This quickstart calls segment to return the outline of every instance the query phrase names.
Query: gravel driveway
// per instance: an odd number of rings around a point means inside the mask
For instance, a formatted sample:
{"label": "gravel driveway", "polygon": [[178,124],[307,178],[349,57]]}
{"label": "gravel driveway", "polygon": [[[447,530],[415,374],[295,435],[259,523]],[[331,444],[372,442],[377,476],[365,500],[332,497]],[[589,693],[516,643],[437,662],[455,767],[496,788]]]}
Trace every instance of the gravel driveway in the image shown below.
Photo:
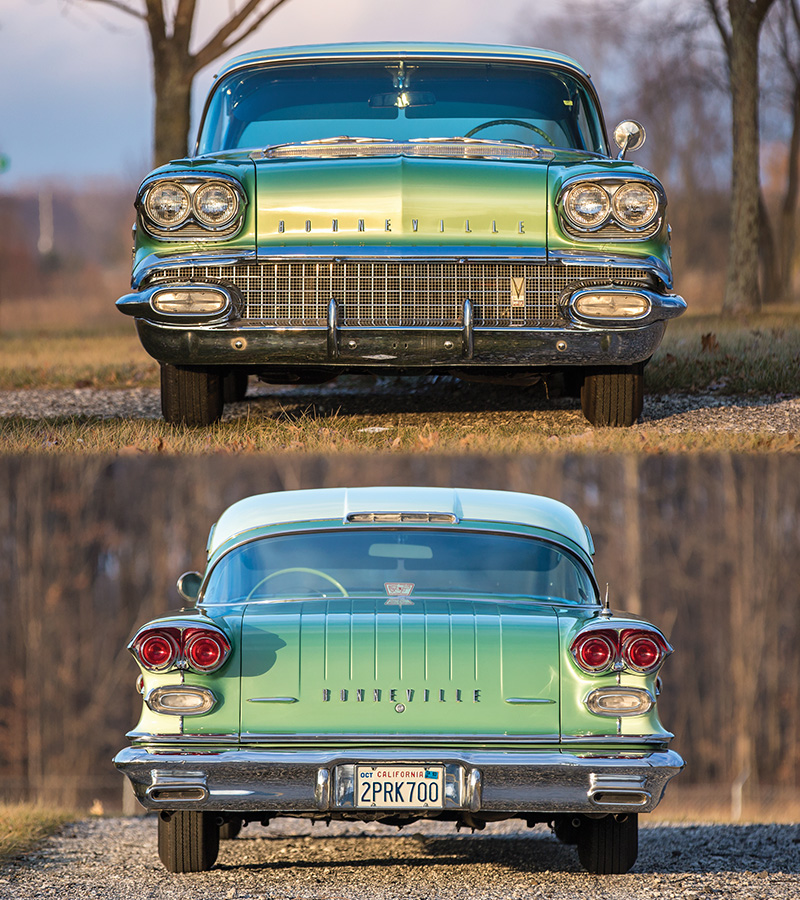
{"label": "gravel driveway", "polygon": [[681,900],[754,900],[800,897],[800,825],[661,825],[640,828],[640,855],[633,872],[620,876],[591,876],[580,870],[574,849],[561,844],[541,825],[531,832],[516,820],[490,825],[481,834],[457,833],[450,824],[418,823],[400,831],[383,825],[352,823],[310,824],[302,820],[278,820],[267,829],[249,824],[237,840],[223,843],[216,868],[205,874],[169,875],[157,860],[155,819],[94,819],[69,826],[30,855],[0,868],[0,899],[29,900],[54,897],[60,900],[119,900],[151,898],[174,900],[259,900],[269,898],[318,898],[322,900],[358,900],[458,898],[637,900],[672,897]]}
{"label": "gravel driveway", "polygon": [[[382,417],[391,416],[393,422],[424,411],[427,421],[435,428],[438,418],[476,424],[534,420],[554,431],[584,431],[588,426],[575,399],[546,397],[541,386],[520,391],[448,380],[404,383],[391,378],[371,384],[367,378],[354,378],[323,386],[283,388],[251,382],[247,401],[226,406],[223,421],[248,419],[255,421],[302,414],[375,417],[376,424],[383,424]],[[642,423],[634,427],[666,433],[718,431],[800,435],[800,398],[792,396],[734,397],[708,393],[696,395],[678,394],[646,396]],[[0,391],[0,418],[16,416],[33,419],[48,419],[69,416],[157,420],[161,418],[159,390],[140,388],[114,390],[82,388],[78,389],[36,389]]]}

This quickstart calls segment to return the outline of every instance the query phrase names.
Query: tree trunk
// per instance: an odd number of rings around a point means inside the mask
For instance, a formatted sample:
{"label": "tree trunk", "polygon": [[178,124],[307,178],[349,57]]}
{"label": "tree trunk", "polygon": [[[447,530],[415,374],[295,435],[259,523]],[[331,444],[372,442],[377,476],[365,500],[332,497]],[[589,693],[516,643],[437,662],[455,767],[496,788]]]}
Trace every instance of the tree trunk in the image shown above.
{"label": "tree trunk", "polygon": [[743,3],[730,2],[731,30],[729,49],[730,82],[732,101],[732,128],[733,146],[731,200],[731,223],[727,280],[723,311],[727,313],[740,314],[759,310],[761,305],[759,286],[759,189],[758,48],[761,20],[754,11],[753,5],[747,0]]}
{"label": "tree trunk", "polygon": [[792,132],[787,163],[787,184],[779,218],[778,237],[779,289],[781,300],[787,301],[792,299],[796,234],[797,199],[800,188],[800,84],[797,84],[794,91],[792,121]]}
{"label": "tree trunk", "polygon": [[155,106],[154,133],[154,166],[163,165],[171,160],[185,157],[188,151],[187,138],[189,134],[191,118],[191,91],[193,76],[193,61],[188,53],[188,47],[184,52],[176,46],[174,41],[167,41],[153,48]]}

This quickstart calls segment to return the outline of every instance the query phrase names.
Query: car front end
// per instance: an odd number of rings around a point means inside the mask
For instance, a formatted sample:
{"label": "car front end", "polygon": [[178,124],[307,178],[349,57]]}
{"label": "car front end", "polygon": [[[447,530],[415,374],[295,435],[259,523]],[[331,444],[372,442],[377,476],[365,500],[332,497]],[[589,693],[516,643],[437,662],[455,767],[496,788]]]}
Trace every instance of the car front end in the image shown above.
{"label": "car front end", "polygon": [[641,413],[642,367],[659,345],[667,322],[686,306],[673,292],[665,189],[647,170],[610,155],[600,107],[591,83],[576,62],[545,51],[471,45],[344,45],[252,54],[232,61],[220,75],[209,97],[194,157],[162,167],[146,179],[138,194],[133,291],[118,301],[119,309],[134,317],[144,348],[162,364],[162,406],[167,420],[201,424],[215,420],[249,374],[274,383],[314,383],[348,372],[388,374],[449,374],[513,384],[559,373],[581,391],[584,412],[595,424],[630,425]]}

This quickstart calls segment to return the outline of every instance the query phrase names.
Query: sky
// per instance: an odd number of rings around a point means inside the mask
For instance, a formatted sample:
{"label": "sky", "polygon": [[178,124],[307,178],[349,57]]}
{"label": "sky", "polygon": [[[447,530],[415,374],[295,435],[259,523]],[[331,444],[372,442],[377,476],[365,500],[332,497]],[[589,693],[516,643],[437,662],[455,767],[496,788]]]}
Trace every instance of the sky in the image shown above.
{"label": "sky", "polygon": [[[0,82],[4,87],[0,108],[0,153],[9,159],[9,168],[0,174],[0,191],[28,188],[47,182],[71,182],[81,186],[94,180],[138,182],[148,171],[152,138],[152,99],[150,58],[144,23],[101,4],[74,0],[0,0]],[[403,0],[399,3],[382,0],[288,0],[256,33],[227,56],[263,47],[359,40],[437,40],[521,43],[533,10],[558,9],[558,0]],[[215,22],[234,5],[233,0],[199,0],[198,38],[210,34]],[[194,109],[200,108],[215,72],[226,56],[196,76]]]}

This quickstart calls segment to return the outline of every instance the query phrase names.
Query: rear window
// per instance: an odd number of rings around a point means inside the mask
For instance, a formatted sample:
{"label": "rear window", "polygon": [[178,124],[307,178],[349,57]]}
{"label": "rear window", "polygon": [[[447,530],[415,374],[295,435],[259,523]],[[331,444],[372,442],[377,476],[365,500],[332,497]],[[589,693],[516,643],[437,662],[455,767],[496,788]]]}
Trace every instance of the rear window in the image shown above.
{"label": "rear window", "polygon": [[243,545],[230,551],[214,567],[204,593],[203,605],[217,605],[319,597],[416,596],[459,598],[509,598],[550,601],[577,605],[597,602],[595,587],[586,569],[571,553],[544,540],[496,533],[425,529],[371,529],[323,532],[310,532],[264,538]]}

